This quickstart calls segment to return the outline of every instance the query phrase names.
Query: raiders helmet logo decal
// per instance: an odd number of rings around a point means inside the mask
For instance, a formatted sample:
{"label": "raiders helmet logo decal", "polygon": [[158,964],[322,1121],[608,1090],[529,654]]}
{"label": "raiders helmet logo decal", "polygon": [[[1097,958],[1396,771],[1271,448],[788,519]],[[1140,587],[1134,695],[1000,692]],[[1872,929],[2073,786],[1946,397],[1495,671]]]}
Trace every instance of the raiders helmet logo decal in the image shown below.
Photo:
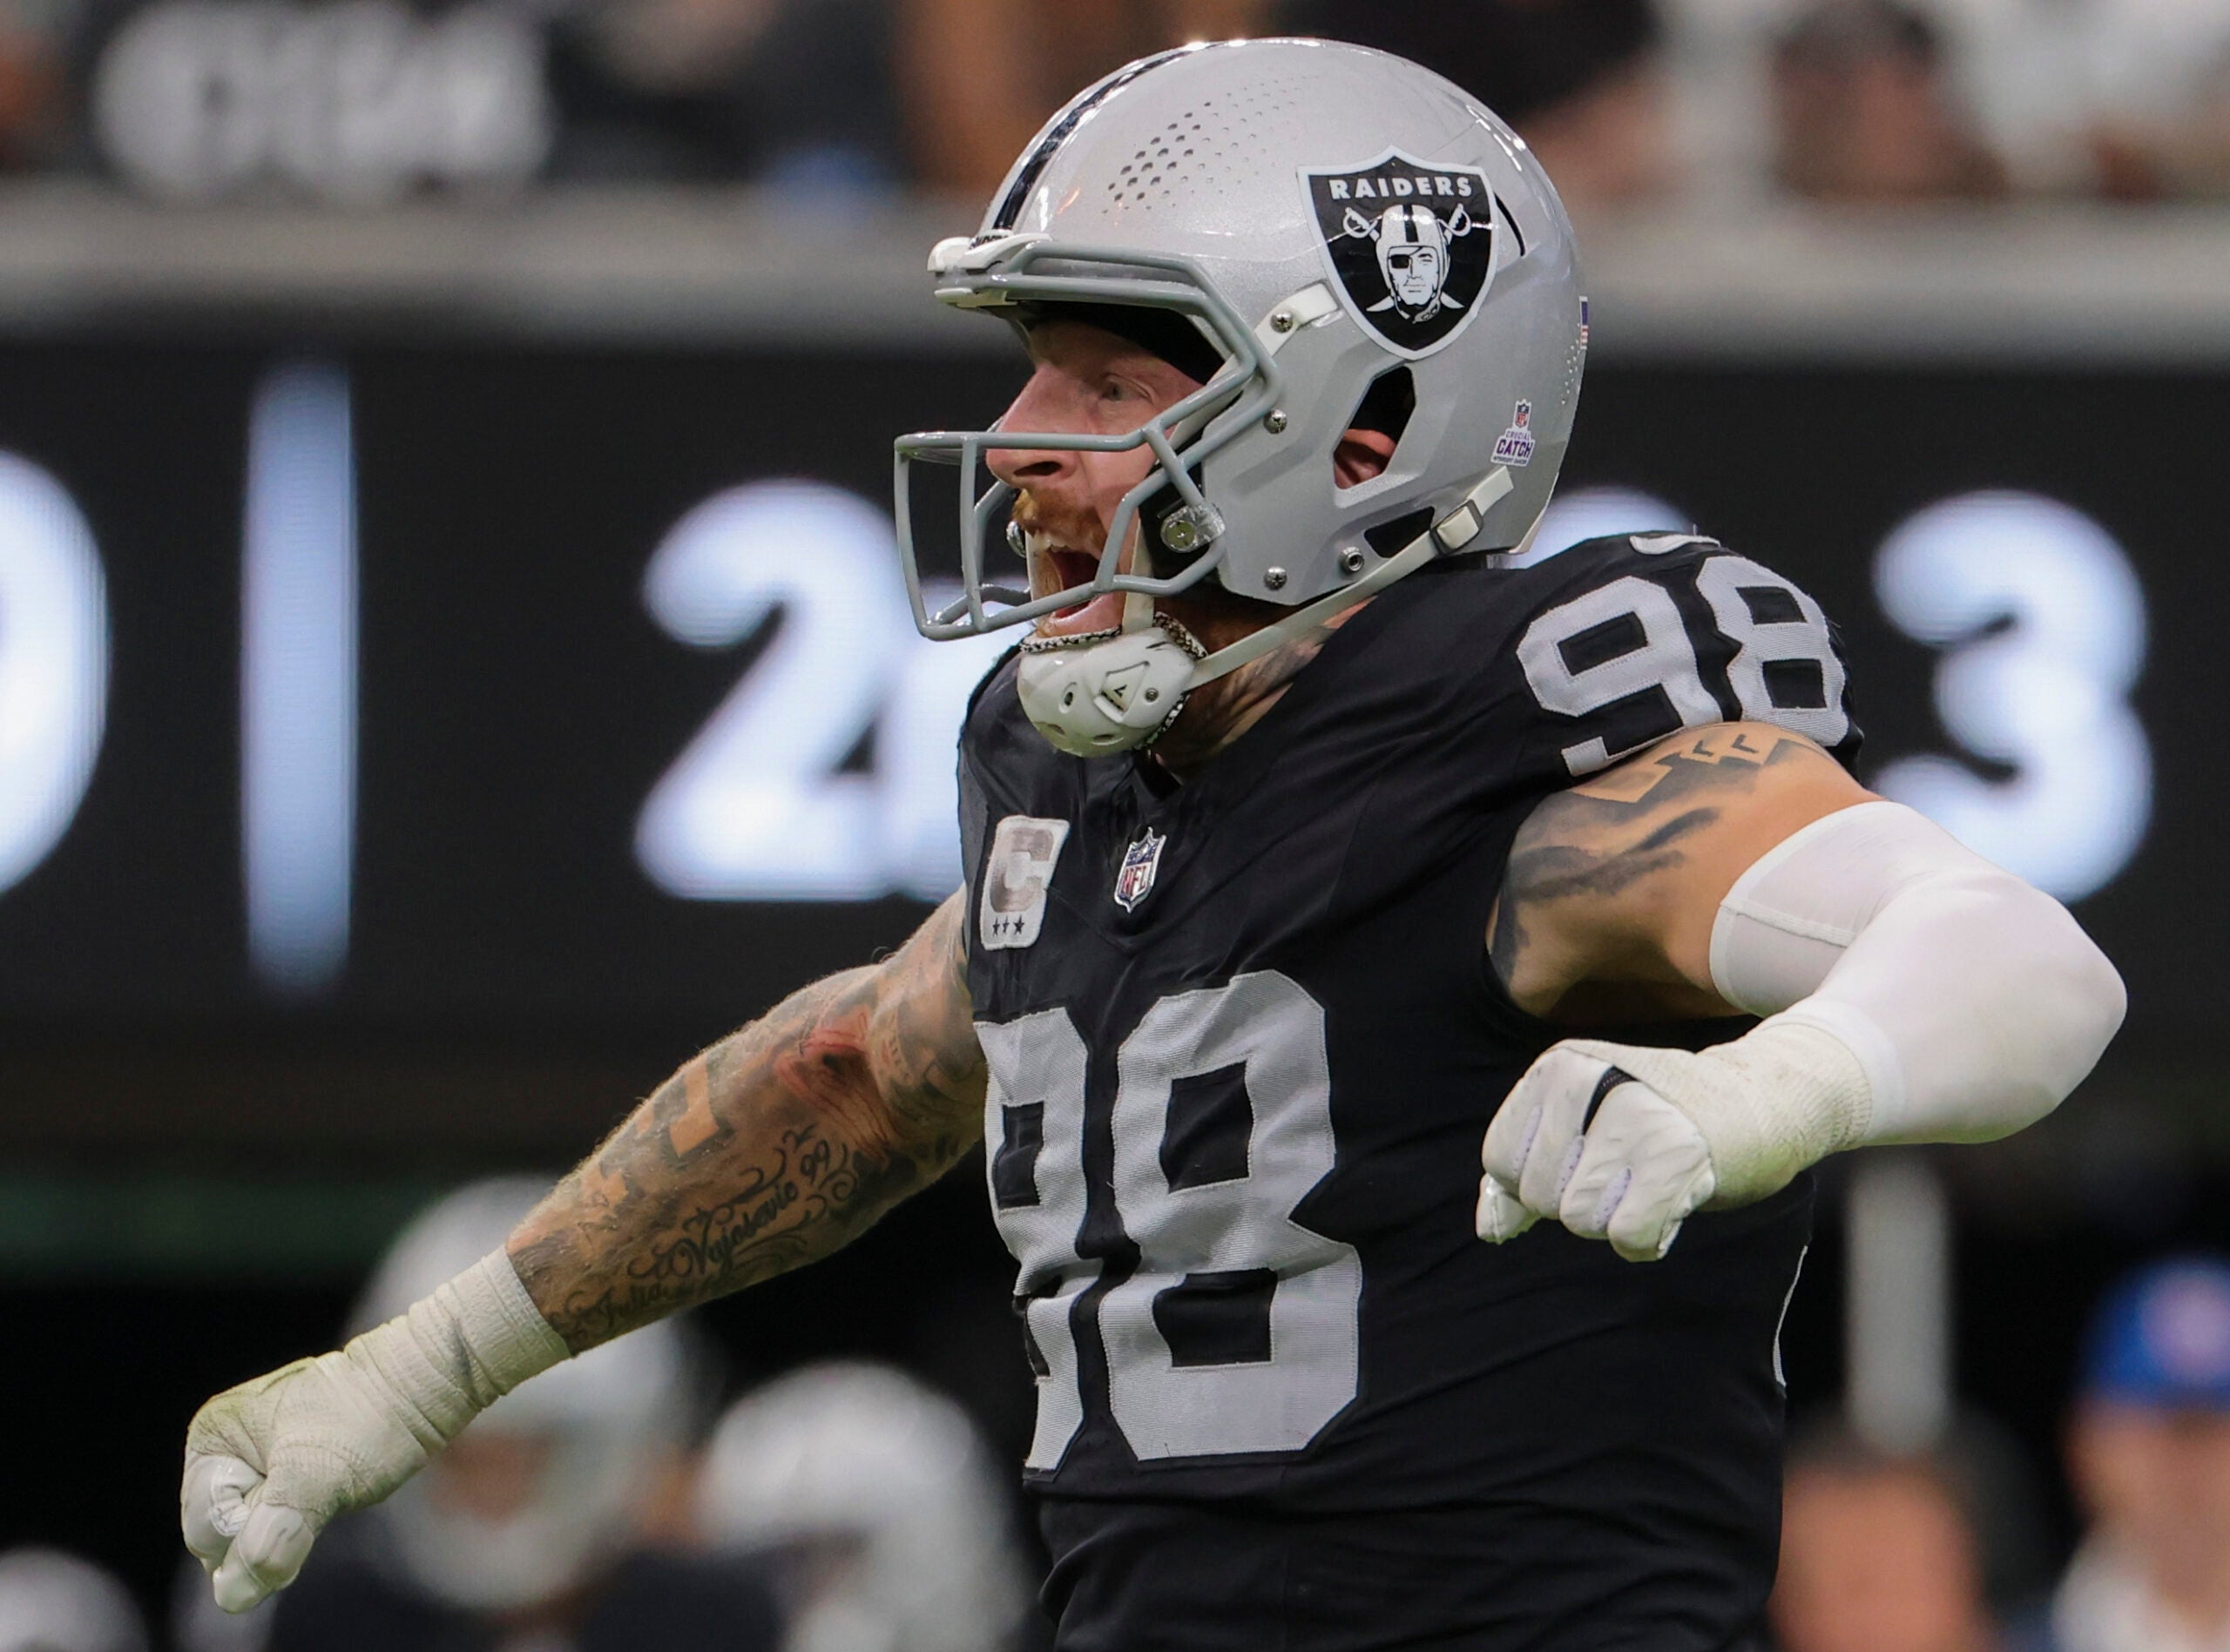
{"label": "raiders helmet logo decal", "polygon": [[1304,170],[1301,173],[1342,302],[1355,319],[1399,354],[1416,359],[1444,347],[1468,322],[1487,287],[1493,266],[1494,205],[1484,172],[1476,169],[1429,165],[1390,150],[1382,159],[1358,167]]}

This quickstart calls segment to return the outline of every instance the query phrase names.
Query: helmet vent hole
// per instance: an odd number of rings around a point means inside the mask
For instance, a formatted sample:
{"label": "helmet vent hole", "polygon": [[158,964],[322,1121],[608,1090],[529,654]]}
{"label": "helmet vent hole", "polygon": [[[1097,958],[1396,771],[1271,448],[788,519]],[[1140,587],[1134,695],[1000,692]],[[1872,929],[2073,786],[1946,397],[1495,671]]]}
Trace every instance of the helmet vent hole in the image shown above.
{"label": "helmet vent hole", "polygon": [[1497,194],[1495,199],[1495,206],[1499,215],[1510,229],[1516,248],[1515,257],[1523,258],[1527,253],[1525,239],[1506,202]]}
{"label": "helmet vent hole", "polygon": [[1375,554],[1382,558],[1392,557],[1431,527],[1435,512],[1429,506],[1408,512],[1365,529],[1363,537]]}
{"label": "helmet vent hole", "polygon": [[1396,364],[1376,375],[1364,393],[1349,420],[1348,427],[1386,435],[1399,444],[1417,405],[1412,370],[1405,364]]}

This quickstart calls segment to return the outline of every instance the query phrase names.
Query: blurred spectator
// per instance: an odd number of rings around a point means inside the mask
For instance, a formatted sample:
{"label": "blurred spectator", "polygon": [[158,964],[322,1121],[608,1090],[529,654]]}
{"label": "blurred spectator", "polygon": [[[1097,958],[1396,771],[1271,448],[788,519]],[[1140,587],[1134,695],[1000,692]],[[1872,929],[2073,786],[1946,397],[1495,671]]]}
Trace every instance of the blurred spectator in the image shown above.
{"label": "blurred spectator", "polygon": [[[2230,7],[2217,0],[1896,0],[1889,6],[1817,0],[1663,0],[1679,147],[1691,164],[1690,185],[1709,194],[1754,197],[1783,177],[1792,187],[1823,199],[1973,199],[1996,192],[2148,198],[2230,197]],[[1929,131],[1950,125],[1951,146],[1930,164]]]}
{"label": "blurred spectator", "polygon": [[851,200],[886,191],[902,180],[906,168],[890,64],[890,13],[888,0],[572,0],[556,17],[549,69],[558,125],[548,172],[564,179],[751,179],[824,199]]}
{"label": "blurred spectator", "polygon": [[1657,193],[1677,182],[1671,147],[1660,45],[1662,30],[1652,0],[1299,0],[1291,15],[1297,30],[1380,48],[1426,64],[1470,91],[1512,125],[1535,150],[1569,206],[1626,204]]}
{"label": "blurred spectator", "polygon": [[2099,54],[2110,65],[2090,127],[2089,145],[2099,192],[2118,199],[2230,198],[2230,7],[2197,3],[2131,5],[2117,37],[2100,41]]}
{"label": "blurred spectator", "polygon": [[1241,37],[1269,31],[1275,24],[1274,0],[1063,0],[1056,6],[1036,0],[892,0],[897,18],[896,61],[903,65],[903,94],[917,179],[929,188],[986,200],[1039,127],[1078,91],[1134,58],[1193,40]]}
{"label": "blurred spectator", "polygon": [[2005,192],[2004,170],[1965,125],[1946,73],[1939,32],[1925,16],[1896,0],[1821,0],[1781,37],[1773,61],[1773,88],[1777,142],[1776,174],[1785,188],[1813,198],[1858,201],[1988,198]]}
{"label": "blurred spectator", "polygon": [[[678,1461],[693,1407],[683,1335],[667,1322],[608,1344],[529,1381],[488,1411],[423,1472],[366,1516],[329,1534],[294,1587],[252,1615],[256,1638],[247,1641],[206,1606],[207,1589],[197,1588],[180,1638],[194,1652],[771,1652],[780,1642],[777,1613],[755,1568],[652,1548],[645,1527]],[[449,1196],[407,1226],[375,1276],[348,1329],[357,1332],[392,1316],[500,1244],[547,1184],[520,1177],[477,1183]]]}
{"label": "blurred spectator", "polygon": [[341,202],[381,203],[421,189],[509,190],[530,179],[758,182],[840,207],[910,185],[984,199],[1044,119],[1076,91],[1134,57],[1189,40],[1290,31],[1350,39],[1426,62],[1475,92],[1525,134],[1575,207],[1634,202],[1667,192],[1754,193],[1773,183],[1817,199],[1981,199],[2017,189],[2142,198],[2230,196],[2230,6],[2219,0],[0,0],[0,171],[42,165],[74,153],[157,195],[197,200],[277,188]]}
{"label": "blurred spectator", "polygon": [[2068,1445],[2071,1477],[2090,1517],[2090,1530],[2051,1603],[2049,1619],[2023,1641],[2024,1652],[2222,1652],[2230,1647],[2230,1259],[2210,1254],[2153,1264],[2125,1279],[2105,1298],[2091,1324]]}
{"label": "blurred spectator", "polygon": [[1987,1600],[1986,1566],[1970,1478],[1952,1458],[1940,1453],[1894,1454],[1875,1448],[1839,1426],[1800,1435],[1791,1446],[1787,1474],[1780,1569],[1770,1611],[1781,1652],[1990,1652],[1999,1642]]}
{"label": "blurred spectator", "polygon": [[24,1547],[0,1554],[0,1652],[147,1652],[148,1642],[138,1609],[122,1584],[101,1568],[75,1556],[50,1548]]}
{"label": "blurred spectator", "polygon": [[27,169],[50,161],[58,142],[63,83],[62,38],[64,0],[0,0],[0,172]]}
{"label": "blurred spectator", "polygon": [[2016,184],[2025,190],[2130,198],[2230,196],[2230,6],[2215,0],[1930,0],[1947,31],[1960,45],[1958,70],[1994,145],[2009,160]]}
{"label": "blurred spectator", "polygon": [[1011,1534],[1006,1484],[961,1408],[894,1368],[848,1361],[805,1367],[742,1399],[721,1419],[705,1457],[698,1498],[699,1529],[716,1548],[769,1557],[775,1562],[790,1625],[784,1652],[993,1652],[1012,1642],[1029,1598],[1021,1561]]}

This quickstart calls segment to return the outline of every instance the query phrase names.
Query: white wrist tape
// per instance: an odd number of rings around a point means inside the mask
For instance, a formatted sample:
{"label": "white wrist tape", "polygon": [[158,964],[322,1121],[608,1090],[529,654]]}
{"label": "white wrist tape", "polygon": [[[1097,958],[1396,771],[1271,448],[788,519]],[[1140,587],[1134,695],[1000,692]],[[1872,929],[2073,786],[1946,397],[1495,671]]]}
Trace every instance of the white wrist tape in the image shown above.
{"label": "white wrist tape", "polygon": [[2091,1069],[2121,1022],[2126,1001],[2119,976],[2059,903],[1957,844],[1947,833],[1903,805],[1875,801],[1838,812],[1801,829],[1746,871],[1720,906],[1709,960],[1715,988],[1730,1004],[1770,1018],[1739,1043],[1785,1043],[1799,1028],[1832,1037],[1856,1059],[1848,1085],[1865,1090],[1823,1105],[1841,1115],[1838,1147],[1889,1142],[1982,1141],[2012,1133],[2051,1111]]}
{"label": "white wrist tape", "polygon": [[227,1611],[243,1611],[294,1580],[322,1527],[338,1514],[379,1500],[415,1473],[481,1411],[519,1383],[566,1358],[569,1351],[535,1307],[507,1256],[499,1250],[341,1350],[294,1364],[215,1396],[189,1424],[179,1507],[185,1541],[212,1574],[217,1602]]}
{"label": "white wrist tape", "polygon": [[520,1383],[568,1358],[569,1350],[537,1309],[504,1251],[497,1250],[412,1305],[405,1313],[356,1338],[341,1351],[343,1359],[385,1384],[416,1419],[410,1430],[429,1453],[456,1436],[473,1417]]}

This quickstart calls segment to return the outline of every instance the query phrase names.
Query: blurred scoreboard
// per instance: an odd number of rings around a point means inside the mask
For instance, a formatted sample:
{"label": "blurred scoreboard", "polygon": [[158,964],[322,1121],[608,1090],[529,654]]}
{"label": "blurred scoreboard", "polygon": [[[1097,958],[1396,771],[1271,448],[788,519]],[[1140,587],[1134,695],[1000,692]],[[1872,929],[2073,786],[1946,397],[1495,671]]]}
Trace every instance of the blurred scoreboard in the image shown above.
{"label": "blurred scoreboard", "polygon": [[[0,1027],[50,1039],[89,1028],[440,1035],[463,1028],[546,1042],[597,1028],[710,1030],[895,940],[958,878],[950,741],[969,690],[1003,644],[926,644],[909,624],[889,516],[889,437],[904,429],[988,421],[1020,379],[1018,360],[941,354],[440,346],[333,348],[61,340],[0,346]],[[2220,729],[2230,594],[2215,497],[2230,377],[1783,366],[1596,368],[1548,539],[1694,524],[1808,586],[1845,630],[1871,782],[1929,811],[1975,846],[2069,899],[2130,974],[2135,1049],[2213,1019],[2225,904],[2213,833],[2230,765]]]}

